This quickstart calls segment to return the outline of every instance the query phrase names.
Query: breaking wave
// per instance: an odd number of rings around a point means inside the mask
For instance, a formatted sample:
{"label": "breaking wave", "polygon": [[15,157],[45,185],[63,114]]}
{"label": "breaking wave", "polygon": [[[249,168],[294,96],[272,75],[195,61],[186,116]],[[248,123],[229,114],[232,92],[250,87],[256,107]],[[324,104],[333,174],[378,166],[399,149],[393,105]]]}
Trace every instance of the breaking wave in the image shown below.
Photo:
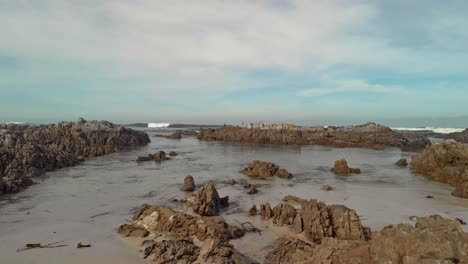
{"label": "breaking wave", "polygon": [[170,123],[148,123],[148,126],[146,127],[151,128],[166,128],[170,126],[172,124]]}
{"label": "breaking wave", "polygon": [[417,128],[391,128],[395,130],[412,131],[432,131],[436,133],[449,134],[447,133],[461,132],[465,130],[464,128],[449,128],[431,127],[421,127]]}

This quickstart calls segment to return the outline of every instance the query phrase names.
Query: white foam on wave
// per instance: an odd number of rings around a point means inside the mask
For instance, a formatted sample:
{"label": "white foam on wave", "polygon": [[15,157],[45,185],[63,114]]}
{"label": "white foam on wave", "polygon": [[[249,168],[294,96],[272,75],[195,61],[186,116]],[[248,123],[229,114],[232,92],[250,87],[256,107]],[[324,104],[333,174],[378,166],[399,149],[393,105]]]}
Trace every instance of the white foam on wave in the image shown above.
{"label": "white foam on wave", "polygon": [[456,132],[461,132],[465,130],[464,128],[449,128],[431,127],[422,127],[420,128],[393,128],[391,129],[397,130],[416,131],[422,131],[429,130],[438,133],[446,134]]}
{"label": "white foam on wave", "polygon": [[172,124],[170,123],[148,123],[148,128],[166,128],[170,126]]}
{"label": "white foam on wave", "polygon": [[25,124],[25,122],[4,122],[7,124],[15,124],[20,125],[21,124]]}

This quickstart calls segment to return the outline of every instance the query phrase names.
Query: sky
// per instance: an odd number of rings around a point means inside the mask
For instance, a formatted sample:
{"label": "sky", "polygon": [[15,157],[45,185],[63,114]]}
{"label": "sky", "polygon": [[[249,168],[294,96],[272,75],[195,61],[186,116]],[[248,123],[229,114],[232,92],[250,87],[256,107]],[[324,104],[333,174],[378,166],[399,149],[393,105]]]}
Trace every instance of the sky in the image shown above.
{"label": "sky", "polygon": [[[468,121],[468,85],[468,0],[441,1],[437,0],[289,0],[199,0],[115,0],[111,1],[85,0],[0,0],[0,121],[48,122],[62,120],[74,120],[81,116],[87,119],[104,119],[119,122],[238,123],[242,121],[283,121],[301,124],[332,123],[352,123],[379,120],[442,120],[449,118]],[[457,121],[453,125],[468,126]]]}

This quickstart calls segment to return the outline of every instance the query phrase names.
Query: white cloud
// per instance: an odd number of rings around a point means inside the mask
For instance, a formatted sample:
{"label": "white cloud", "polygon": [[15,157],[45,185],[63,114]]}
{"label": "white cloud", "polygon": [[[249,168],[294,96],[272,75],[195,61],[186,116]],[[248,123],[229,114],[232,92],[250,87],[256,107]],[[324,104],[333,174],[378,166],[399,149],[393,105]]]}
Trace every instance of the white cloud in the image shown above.
{"label": "white cloud", "polygon": [[298,93],[299,96],[310,97],[316,97],[321,96],[338,93],[349,92],[356,92],[379,93],[387,94],[392,93],[402,93],[406,91],[402,88],[397,86],[391,86],[379,84],[371,84],[364,80],[358,79],[354,79],[352,80],[347,80],[336,82],[332,82],[327,84],[328,87],[322,88],[313,88],[300,90]]}

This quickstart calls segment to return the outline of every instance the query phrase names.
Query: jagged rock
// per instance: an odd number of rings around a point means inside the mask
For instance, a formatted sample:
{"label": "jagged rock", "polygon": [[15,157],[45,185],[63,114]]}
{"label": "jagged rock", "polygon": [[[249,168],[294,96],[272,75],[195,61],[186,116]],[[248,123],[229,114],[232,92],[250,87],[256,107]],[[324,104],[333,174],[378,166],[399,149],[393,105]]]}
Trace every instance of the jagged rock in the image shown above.
{"label": "jagged rock", "polygon": [[149,231],[148,231],[142,227],[136,227],[132,225],[126,224],[122,225],[118,228],[118,233],[126,237],[145,237],[149,235]]}
{"label": "jagged rock", "polygon": [[249,189],[248,194],[252,194],[250,195],[258,193],[258,191],[255,186],[253,186]]}
{"label": "jagged rock", "polygon": [[35,126],[10,124],[0,124],[0,194],[16,192],[33,183],[32,178],[57,169],[76,165],[88,158],[121,151],[127,149],[145,145],[151,141],[145,132],[130,129],[105,121],[88,121],[81,119],[77,122],[61,122],[57,124]]}
{"label": "jagged rock", "polygon": [[233,179],[227,179],[223,181],[224,184],[233,185],[235,185],[237,182]]}
{"label": "jagged rock", "polygon": [[293,195],[288,195],[283,198],[283,200],[284,202],[291,203],[301,204],[302,206],[302,204],[307,202],[307,200],[303,199]]}
{"label": "jagged rock", "polygon": [[319,243],[324,237],[335,237],[340,239],[357,240],[365,240],[369,239],[370,230],[363,227],[359,218],[355,211],[344,206],[340,205],[331,205],[327,206],[323,203],[316,200],[311,200],[307,201],[303,199],[298,198],[301,205],[301,209],[296,209],[291,205],[284,203],[279,204],[272,209],[269,204],[261,205],[261,215],[264,220],[272,219],[273,223],[280,226],[285,225],[293,227],[296,233],[300,233],[304,232],[304,236],[314,242]]}
{"label": "jagged rock", "polygon": [[194,263],[198,258],[200,254],[200,248],[195,245],[192,240],[180,239],[178,240],[165,240],[156,242],[152,241],[148,246],[147,244],[144,250],[146,257],[154,255],[153,263],[162,263],[187,264]]}
{"label": "jagged rock", "polygon": [[178,155],[178,153],[174,151],[171,151],[169,154],[169,156],[173,156],[173,157]]}
{"label": "jagged rock", "polygon": [[404,167],[408,166],[408,164],[407,159],[402,159],[398,160],[395,164],[397,166]]}
{"label": "jagged rock", "polygon": [[371,240],[359,240],[341,239],[337,237],[325,237],[319,243],[305,242],[297,239],[284,237],[276,242],[271,251],[267,254],[266,263],[276,264],[283,263],[329,263],[351,264],[358,263],[394,263],[398,264],[435,263],[453,264],[458,263],[468,263],[468,234],[463,232],[458,222],[435,215],[429,217],[417,218],[415,227],[408,224],[390,225],[380,231],[374,232]]}
{"label": "jagged rock", "polygon": [[257,209],[256,205],[253,205],[249,210],[249,214],[250,216],[254,216],[257,215]]}
{"label": "jagged rock", "polygon": [[345,176],[352,174],[357,174],[361,173],[360,169],[358,168],[352,168],[348,167],[347,161],[345,159],[341,159],[336,161],[332,170],[334,173],[338,175]]}
{"label": "jagged rock", "polygon": [[446,183],[456,187],[456,189],[453,193],[453,195],[468,198],[466,194],[468,179],[468,146],[460,143],[451,142],[447,142],[436,143],[428,147],[421,153],[414,156],[411,163],[411,168],[414,172],[425,175],[434,180]]}
{"label": "jagged rock", "polygon": [[210,181],[198,190],[195,196],[195,200],[193,206],[193,211],[198,214],[205,216],[213,216],[219,214],[220,204],[220,198],[218,193],[215,187],[213,182]]}
{"label": "jagged rock", "polygon": [[191,175],[187,175],[184,179],[184,183],[183,188],[184,191],[194,191],[195,189],[195,184],[194,179]]}
{"label": "jagged rock", "polygon": [[292,177],[292,174],[288,172],[288,171],[284,169],[280,169],[279,166],[278,166],[273,163],[256,160],[253,160],[248,166],[248,167],[241,172],[250,177],[253,177],[261,179],[270,178],[275,176],[283,178],[288,178]]}
{"label": "jagged rock", "polygon": [[331,186],[329,185],[325,185],[320,189],[327,191],[330,191],[335,189]]}
{"label": "jagged rock", "polygon": [[168,136],[166,136],[166,138],[171,139],[181,139],[182,137],[182,133],[181,131],[177,131],[172,134]]}
{"label": "jagged rock", "polygon": [[413,133],[395,131],[387,127],[372,123],[362,124],[364,125],[337,127],[333,126],[321,127],[312,127],[300,128],[295,126],[287,125],[252,126],[248,128],[244,127],[226,126],[215,129],[201,129],[198,138],[204,140],[216,140],[245,142],[261,144],[270,144],[303,145],[308,144],[334,146],[337,147],[361,147],[377,149],[381,149],[385,147],[398,147],[404,150],[418,150],[423,149],[426,145],[430,145],[430,141],[426,136]]}

